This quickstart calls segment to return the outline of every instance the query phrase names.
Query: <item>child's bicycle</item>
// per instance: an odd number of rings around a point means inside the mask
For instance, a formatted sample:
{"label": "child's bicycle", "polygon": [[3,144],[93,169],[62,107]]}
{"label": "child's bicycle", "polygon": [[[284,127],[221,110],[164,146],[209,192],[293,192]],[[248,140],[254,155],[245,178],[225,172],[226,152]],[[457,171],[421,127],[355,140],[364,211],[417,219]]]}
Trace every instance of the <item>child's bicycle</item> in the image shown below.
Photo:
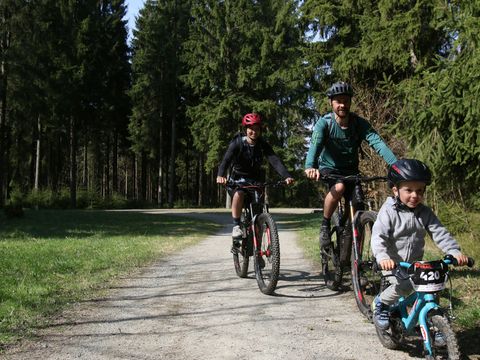
{"label": "child's bicycle", "polygon": [[[426,359],[447,359],[451,360],[460,359],[460,354],[455,334],[451,327],[447,312],[438,305],[438,293],[445,288],[449,270],[449,265],[457,265],[456,259],[448,254],[443,260],[429,261],[419,261],[412,264],[405,262],[401,262],[390,276],[395,276],[399,279],[410,279],[415,290],[412,294],[405,298],[400,298],[398,302],[390,307],[390,326],[388,330],[382,330],[376,327],[377,334],[382,345],[390,349],[397,349],[405,340],[406,336],[416,334],[423,339],[424,354]],[[388,285],[385,276],[382,280],[382,289]],[[470,258],[467,265],[471,268],[474,264],[474,260]]]}
{"label": "child's bicycle", "polygon": [[341,200],[331,220],[331,238],[333,246],[326,249],[320,250],[322,266],[322,272],[327,288],[337,291],[341,285],[344,271],[350,266],[351,268],[352,284],[357,305],[359,309],[368,319],[372,321],[371,303],[380,289],[380,279],[370,245],[372,227],[376,219],[377,212],[364,210],[365,206],[365,200],[362,183],[377,181],[387,181],[386,177],[381,176],[365,177],[359,174],[347,176],[330,174],[320,178],[324,180],[341,180],[346,184],[355,184],[351,197]]}
{"label": "child's bicycle", "polygon": [[253,183],[242,181],[229,180],[226,185],[232,188],[244,190],[245,195],[241,219],[242,226],[245,232],[242,241],[234,240],[231,251],[233,255],[233,260],[236,272],[239,277],[243,278],[247,277],[249,260],[252,255],[254,259],[254,269],[258,286],[262,293],[269,295],[273,294],[277,284],[279,276],[280,264],[280,248],[278,232],[276,224],[273,218],[269,212],[268,206],[264,201],[265,188],[269,186],[273,187],[285,185],[285,181],[261,183]]}

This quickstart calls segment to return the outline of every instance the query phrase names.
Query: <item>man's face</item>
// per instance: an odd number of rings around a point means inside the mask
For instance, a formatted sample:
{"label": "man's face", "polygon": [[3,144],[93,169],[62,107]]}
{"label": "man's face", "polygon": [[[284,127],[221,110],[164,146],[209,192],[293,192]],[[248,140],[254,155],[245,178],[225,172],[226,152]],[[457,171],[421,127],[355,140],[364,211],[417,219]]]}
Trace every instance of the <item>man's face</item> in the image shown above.
{"label": "man's face", "polygon": [[350,110],[351,102],[351,97],[347,95],[336,95],[338,96],[334,96],[331,100],[331,105],[334,112],[338,117],[343,118],[348,116]]}

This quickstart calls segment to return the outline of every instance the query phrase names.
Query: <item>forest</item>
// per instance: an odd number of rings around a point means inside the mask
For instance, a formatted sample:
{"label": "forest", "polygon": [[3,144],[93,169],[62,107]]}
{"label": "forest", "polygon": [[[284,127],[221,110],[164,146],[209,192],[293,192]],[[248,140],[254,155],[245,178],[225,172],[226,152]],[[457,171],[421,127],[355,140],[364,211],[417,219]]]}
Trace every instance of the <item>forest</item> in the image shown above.
{"label": "forest", "polygon": [[[266,120],[264,135],[297,178],[294,186],[271,195],[273,203],[304,207],[317,206],[321,188],[304,178],[303,169],[310,133],[317,116],[330,110],[325,92],[331,83],[343,79],[354,86],[353,111],[370,121],[398,157],[415,157],[427,163],[434,173],[430,202],[453,202],[469,209],[480,210],[480,50],[480,0],[147,0],[139,13],[131,42],[128,38],[125,0],[0,0],[0,206],[75,208],[145,206],[165,207],[198,206],[223,206],[226,191],[215,183],[217,168],[231,138],[240,131],[242,114],[256,111]],[[385,174],[387,165],[366,147],[361,160],[362,173]]]}

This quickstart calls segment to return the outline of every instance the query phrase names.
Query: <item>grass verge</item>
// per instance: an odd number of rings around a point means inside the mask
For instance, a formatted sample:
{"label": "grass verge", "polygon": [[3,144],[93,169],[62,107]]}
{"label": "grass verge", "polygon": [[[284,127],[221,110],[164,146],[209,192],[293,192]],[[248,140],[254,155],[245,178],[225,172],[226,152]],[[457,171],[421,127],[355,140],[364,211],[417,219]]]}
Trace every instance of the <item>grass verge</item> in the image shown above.
{"label": "grass verge", "polygon": [[137,267],[146,265],[157,259],[194,243],[217,230],[220,226],[210,222],[172,216],[134,212],[120,212],[65,210],[41,210],[39,211],[27,211],[24,218],[10,219],[0,218],[0,349],[24,336],[28,336],[36,326],[44,325],[49,316],[56,313],[70,303],[92,296],[94,292],[106,287],[117,276],[128,272]]}
{"label": "grass verge", "polygon": [[[469,217],[470,232],[454,234],[462,249],[463,253],[475,259],[476,263],[473,269],[464,267],[458,268],[451,272],[453,295],[454,314],[455,318],[453,322],[463,354],[471,359],[480,359],[480,344],[477,337],[480,332],[480,247],[477,243],[480,239],[480,214],[476,213],[464,214]],[[282,218],[282,223],[297,230],[299,234],[299,244],[303,248],[305,256],[320,266],[318,237],[322,216],[322,212],[303,215],[294,215]],[[441,257],[442,253],[431,240],[427,238],[426,259],[432,259]],[[441,304],[447,305],[448,292],[445,292]]]}

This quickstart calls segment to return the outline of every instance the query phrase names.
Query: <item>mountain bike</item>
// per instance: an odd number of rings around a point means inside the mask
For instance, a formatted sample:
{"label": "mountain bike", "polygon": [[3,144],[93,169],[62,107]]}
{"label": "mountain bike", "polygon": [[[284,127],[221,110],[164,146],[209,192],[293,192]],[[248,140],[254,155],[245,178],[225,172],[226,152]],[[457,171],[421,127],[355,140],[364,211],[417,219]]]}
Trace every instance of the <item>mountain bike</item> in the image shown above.
{"label": "mountain bike", "polygon": [[244,229],[244,235],[242,240],[238,241],[234,239],[231,251],[233,255],[233,260],[236,272],[239,277],[243,278],[247,277],[250,256],[253,256],[254,262],[254,270],[258,286],[262,293],[269,295],[273,294],[277,284],[279,276],[280,264],[280,247],[277,226],[269,211],[268,205],[264,201],[265,188],[270,187],[275,187],[285,185],[285,181],[259,183],[244,181],[235,181],[230,179],[226,185],[231,188],[244,191],[245,195],[241,219],[242,228]]}
{"label": "mountain bike", "polygon": [[371,304],[380,289],[380,276],[377,270],[377,266],[370,247],[371,231],[377,215],[376,211],[365,211],[365,198],[362,183],[377,181],[387,181],[386,177],[379,176],[365,177],[360,174],[345,176],[333,174],[321,176],[321,180],[342,180],[346,185],[350,183],[354,185],[351,196],[344,196],[332,217],[330,232],[333,245],[320,251],[322,267],[322,273],[326,285],[329,289],[338,290],[342,283],[344,271],[350,266],[351,270],[352,284],[358,309],[371,321],[372,319]]}
{"label": "mountain bike", "polygon": [[[461,358],[455,334],[450,325],[448,312],[438,304],[439,292],[445,289],[449,271],[449,265],[457,265],[456,259],[448,254],[444,259],[432,261],[418,261],[412,264],[401,261],[391,275],[383,276],[384,280],[389,276],[395,276],[400,280],[410,280],[415,290],[412,294],[405,298],[401,297],[398,302],[390,307],[390,327],[386,330],[382,330],[376,327],[377,334],[382,345],[390,349],[396,349],[403,343],[408,335],[416,335],[421,337],[423,341],[424,354],[426,359],[444,359],[457,360]],[[474,260],[470,257],[467,265],[471,268],[474,264]],[[382,281],[382,290],[388,286],[388,281]]]}

